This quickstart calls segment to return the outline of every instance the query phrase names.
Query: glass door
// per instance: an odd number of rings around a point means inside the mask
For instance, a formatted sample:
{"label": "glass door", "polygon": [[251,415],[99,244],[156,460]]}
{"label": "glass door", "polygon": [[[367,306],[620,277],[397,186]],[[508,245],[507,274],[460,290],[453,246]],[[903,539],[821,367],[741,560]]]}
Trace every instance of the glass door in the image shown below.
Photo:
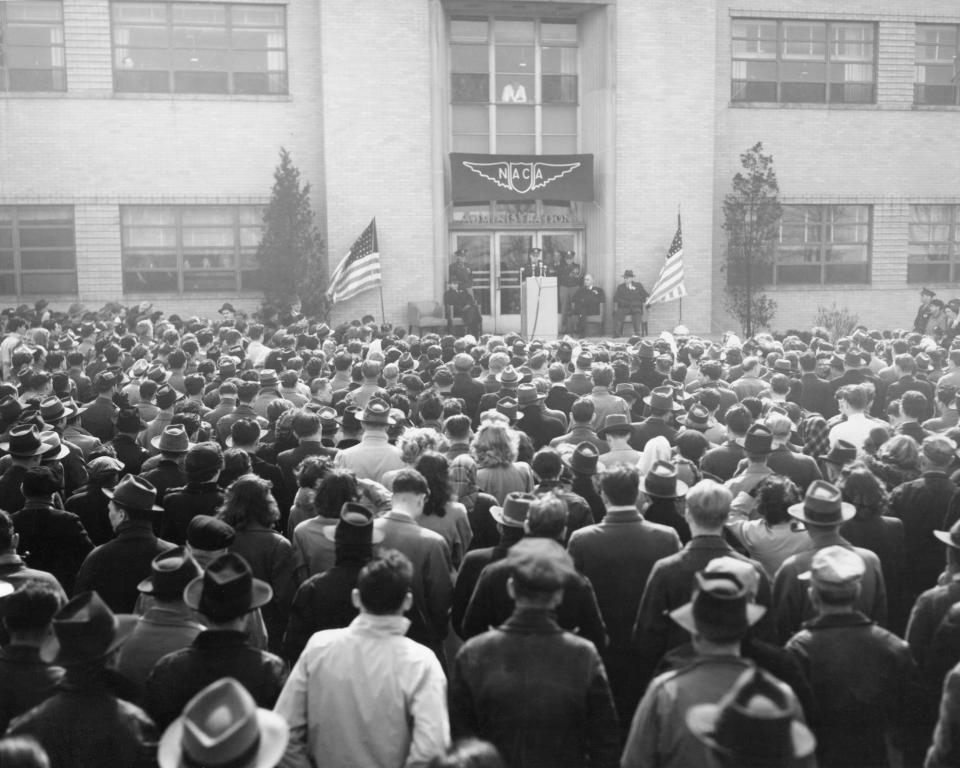
{"label": "glass door", "polygon": [[535,234],[520,232],[501,232],[496,234],[498,277],[497,275],[498,312],[494,322],[494,329],[499,333],[514,331],[519,332],[521,323],[520,313],[521,303],[521,271],[535,242]]}

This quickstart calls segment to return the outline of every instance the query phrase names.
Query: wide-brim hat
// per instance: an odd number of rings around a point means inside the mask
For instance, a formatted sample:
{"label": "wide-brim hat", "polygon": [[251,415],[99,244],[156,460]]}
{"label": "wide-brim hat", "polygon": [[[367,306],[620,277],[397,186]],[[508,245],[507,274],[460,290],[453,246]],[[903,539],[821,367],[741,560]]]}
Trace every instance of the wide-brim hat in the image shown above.
{"label": "wide-brim hat", "polygon": [[396,423],[395,419],[390,415],[390,406],[386,402],[376,399],[371,399],[363,410],[359,418],[360,423],[384,426],[391,426]]}
{"label": "wide-brim hat", "polygon": [[223,678],[206,687],[190,700],[180,716],[167,727],[158,744],[157,760],[161,768],[195,768],[199,766],[230,766],[234,768],[274,768],[282,759],[289,741],[289,726],[282,716],[270,710],[257,707],[251,695],[234,678]]}
{"label": "wide-brim hat", "polygon": [[345,502],[341,509],[339,522],[333,525],[323,526],[322,535],[330,541],[336,542],[338,530],[340,528],[340,539],[350,538],[362,535],[365,529],[370,529],[372,538],[371,544],[377,544],[383,541],[385,534],[383,530],[374,526],[374,515],[369,509],[357,502]]}
{"label": "wide-brim hat", "polygon": [[70,450],[68,446],[62,442],[59,434],[54,431],[41,433],[41,440],[47,448],[42,455],[42,460],[47,461],[61,460],[70,454]]}
{"label": "wide-brim hat", "polygon": [[521,492],[512,492],[507,495],[502,506],[496,505],[490,507],[490,514],[497,523],[508,527],[523,528],[530,505],[538,499],[534,494]]}
{"label": "wide-brim hat", "polygon": [[704,407],[698,403],[691,406],[687,413],[677,417],[677,420],[681,425],[693,430],[704,431],[710,427],[710,412]]}
{"label": "wide-brim hat", "polygon": [[186,548],[181,546],[160,554],[155,557],[151,563],[151,575],[140,582],[137,587],[139,592],[152,595],[161,598],[181,598],[184,588],[194,579],[201,575],[202,570]]}
{"label": "wide-brim hat", "polygon": [[150,442],[153,447],[161,452],[172,453],[187,453],[194,444],[190,442],[186,432],[182,425],[171,425],[164,428],[163,432],[159,435],[151,438]]}
{"label": "wide-brim hat", "polygon": [[744,439],[744,449],[746,453],[761,455],[768,454],[773,451],[773,435],[771,430],[764,424],[752,424],[748,429]]}
{"label": "wide-brim hat", "polygon": [[856,512],[854,505],[843,501],[839,489],[824,480],[816,480],[810,484],[806,492],[803,502],[792,505],[787,510],[789,515],[809,526],[834,527],[850,520],[855,516]]}
{"label": "wide-brim hat", "polygon": [[716,641],[731,641],[744,636],[749,628],[758,622],[766,612],[766,607],[751,603],[746,589],[735,575],[724,573],[709,573],[701,571],[696,574],[696,584],[693,597],[690,601],[669,613],[670,618],[692,635],[700,635]]}
{"label": "wide-brim hat", "polygon": [[611,433],[622,434],[633,433],[633,427],[628,417],[623,414],[610,414],[605,417],[604,425],[596,432],[601,439],[605,439],[607,435]]}
{"label": "wide-brim hat", "polygon": [[653,389],[649,395],[643,398],[643,402],[650,407],[660,410],[669,410],[676,411],[683,410],[683,407],[674,400],[674,388],[667,386],[661,386]]}
{"label": "wide-brim hat", "polygon": [[14,426],[9,430],[7,440],[0,442],[0,449],[14,456],[28,457],[44,453],[50,448],[40,439],[40,434],[34,425]]}
{"label": "wide-brim hat", "polygon": [[669,461],[656,461],[648,473],[642,478],[639,489],[649,496],[660,498],[681,498],[686,496],[689,486],[678,478],[677,468]]}
{"label": "wide-brim hat", "polygon": [[583,475],[592,475],[596,474],[600,453],[597,447],[592,443],[588,441],[583,441],[575,446],[572,452],[562,459],[568,468],[575,473]]}
{"label": "wide-brim hat", "polygon": [[853,461],[857,458],[857,449],[853,444],[843,440],[837,440],[831,447],[828,453],[818,457],[820,460],[840,465]]}
{"label": "wide-brim hat", "polygon": [[78,413],[77,409],[70,403],[65,402],[56,397],[50,397],[43,400],[40,405],[40,415],[46,423],[51,424],[64,418],[70,418]]}
{"label": "wide-brim hat", "polygon": [[192,580],[184,589],[183,598],[187,606],[217,621],[236,618],[269,603],[273,596],[273,590],[267,582],[254,577],[249,565],[243,557],[233,552],[229,552],[211,561],[203,575]]}
{"label": "wide-brim hat", "polygon": [[517,389],[517,404],[519,409],[531,405],[538,404],[544,400],[545,396],[537,390],[536,386],[532,384],[520,384]]}
{"label": "wide-brim hat", "polygon": [[56,639],[52,663],[61,666],[78,666],[106,657],[125,643],[130,636],[139,618],[133,615],[114,614],[97,593],[87,591],[74,596],[53,618],[52,625]]}
{"label": "wide-brim hat", "polygon": [[817,741],[810,729],[795,717],[789,702],[775,681],[757,667],[744,672],[725,696],[717,703],[694,705],[688,709],[685,718],[687,726],[697,739],[716,752],[732,758],[731,762],[746,768],[785,768],[814,753]]}
{"label": "wide-brim hat", "polygon": [[955,549],[960,549],[960,520],[952,525],[948,531],[937,530],[933,531],[934,536],[943,543]]}
{"label": "wide-brim hat", "polygon": [[120,481],[115,488],[101,488],[101,490],[108,498],[125,507],[147,512],[162,512],[164,508],[154,503],[157,493],[155,486],[140,476],[129,474]]}

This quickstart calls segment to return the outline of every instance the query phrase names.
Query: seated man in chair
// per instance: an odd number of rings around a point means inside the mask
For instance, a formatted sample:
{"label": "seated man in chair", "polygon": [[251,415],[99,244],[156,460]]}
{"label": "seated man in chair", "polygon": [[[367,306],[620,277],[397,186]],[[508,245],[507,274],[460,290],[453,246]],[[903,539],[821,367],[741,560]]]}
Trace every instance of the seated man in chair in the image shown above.
{"label": "seated man in chair", "polygon": [[583,284],[574,295],[571,301],[572,306],[571,315],[576,318],[576,333],[581,336],[585,334],[587,320],[589,316],[601,315],[600,326],[600,336],[604,331],[603,324],[602,309],[605,302],[605,295],[603,289],[595,285],[592,275],[586,274],[583,279]]}
{"label": "seated man in chair", "polygon": [[444,310],[444,314],[447,320],[447,333],[452,333],[455,318],[463,318],[464,309],[470,304],[474,302],[473,298],[469,291],[463,289],[459,281],[455,279],[450,279],[443,298]]}

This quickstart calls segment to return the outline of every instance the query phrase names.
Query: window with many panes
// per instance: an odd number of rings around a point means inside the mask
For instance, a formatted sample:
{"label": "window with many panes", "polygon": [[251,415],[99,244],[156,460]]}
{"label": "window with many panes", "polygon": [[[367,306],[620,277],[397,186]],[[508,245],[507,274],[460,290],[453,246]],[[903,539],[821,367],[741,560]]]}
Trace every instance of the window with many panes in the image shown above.
{"label": "window with many panes", "polygon": [[866,205],[783,205],[778,245],[773,267],[773,282],[778,285],[797,284],[852,284],[870,282],[871,220],[871,207]]}
{"label": "window with many panes", "polygon": [[450,22],[450,52],[453,152],[518,154],[566,154],[578,151],[578,37],[576,21],[483,18],[452,18]]}
{"label": "window with many panes", "polygon": [[64,91],[66,86],[62,4],[59,0],[10,0],[0,3],[0,91]]}
{"label": "window with many panes", "polygon": [[122,92],[152,92],[234,94],[282,94],[287,92],[286,37],[285,7],[277,5],[185,3],[113,2],[112,13],[115,90]]}
{"label": "window with many panes", "polygon": [[76,251],[73,208],[69,206],[0,206],[0,295],[68,295],[77,293]]}
{"label": "window with many panes", "polygon": [[125,293],[179,293],[251,290],[260,288],[258,262],[255,254],[262,234],[262,206],[122,206],[121,212],[123,285]]}
{"label": "window with many panes", "polygon": [[735,102],[813,103],[873,103],[875,99],[876,69],[875,62],[875,24],[869,23],[746,19],[740,18],[732,21],[732,66],[731,99]]}
{"label": "window with many panes", "polygon": [[960,83],[960,68],[958,60],[958,25],[941,25],[917,24],[916,29],[915,58],[915,102],[919,104],[940,105],[958,105],[958,83]]}
{"label": "window with many panes", "polygon": [[910,205],[910,214],[907,280],[912,283],[939,282],[943,283],[960,281],[960,205]]}

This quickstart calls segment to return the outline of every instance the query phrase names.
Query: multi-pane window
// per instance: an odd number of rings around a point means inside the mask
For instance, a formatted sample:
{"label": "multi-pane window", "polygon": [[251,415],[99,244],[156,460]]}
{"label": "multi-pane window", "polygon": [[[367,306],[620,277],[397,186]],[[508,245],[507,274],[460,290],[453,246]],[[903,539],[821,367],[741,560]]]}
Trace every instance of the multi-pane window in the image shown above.
{"label": "multi-pane window", "polygon": [[460,152],[519,154],[555,154],[576,153],[578,146],[578,37],[576,21],[476,18],[455,18],[450,21],[450,54],[453,150]]}
{"label": "multi-pane window", "polygon": [[69,206],[0,206],[0,295],[69,295],[77,293],[77,279],[73,208]]}
{"label": "multi-pane window", "polygon": [[823,103],[873,103],[875,98],[876,69],[875,64],[875,26],[871,23],[806,21],[785,21],[758,19],[734,19],[732,26],[732,66],[731,99],[735,102]]}
{"label": "multi-pane window", "polygon": [[259,265],[255,254],[262,234],[262,207],[255,206],[122,206],[121,213],[123,284],[125,293],[181,293],[251,290],[259,288]]}
{"label": "multi-pane window", "polygon": [[66,86],[62,5],[60,0],[11,0],[0,3],[0,91],[64,91]]}
{"label": "multi-pane window", "polygon": [[862,205],[786,205],[782,209],[779,240],[774,266],[774,283],[779,285],[792,284],[833,284],[870,283],[871,207]]}
{"label": "multi-pane window", "polygon": [[960,281],[960,206],[950,205],[910,205],[910,214],[907,280],[912,283],[937,282],[943,283]]}
{"label": "multi-pane window", "polygon": [[282,94],[287,92],[286,37],[285,7],[277,5],[182,3],[116,2],[112,6],[115,90],[122,92],[156,92],[230,94]]}
{"label": "multi-pane window", "polygon": [[916,29],[915,62],[915,103],[920,104],[943,105],[958,105],[958,83],[960,83],[960,68],[958,60],[958,27],[954,25],[939,25],[917,24]]}

